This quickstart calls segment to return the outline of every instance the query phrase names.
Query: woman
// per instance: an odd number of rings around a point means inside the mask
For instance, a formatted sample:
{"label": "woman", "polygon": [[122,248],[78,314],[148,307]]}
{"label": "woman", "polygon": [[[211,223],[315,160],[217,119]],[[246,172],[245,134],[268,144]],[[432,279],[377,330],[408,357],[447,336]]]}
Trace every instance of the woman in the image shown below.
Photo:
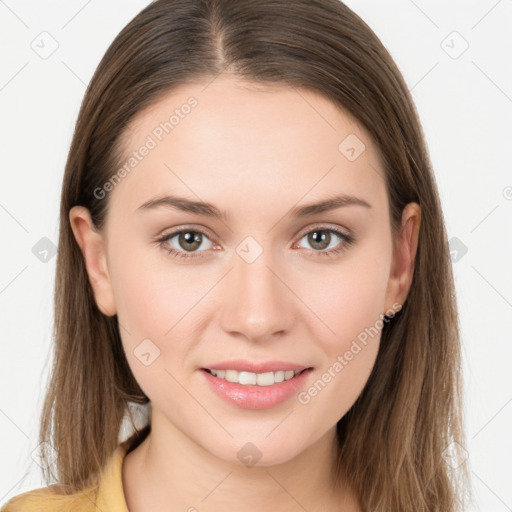
{"label": "woman", "polygon": [[[338,0],[156,0],[123,28],[98,66],[82,104],[68,158],[62,190],[55,307],[55,362],[41,421],[41,440],[48,487],[18,495],[1,508],[6,511],[61,510],[260,510],[266,506],[282,511],[449,511],[462,510],[467,476],[466,464],[447,464],[447,454],[464,445],[461,411],[460,352],[456,305],[446,234],[438,192],[417,114],[400,71],[378,38],[360,18]],[[132,403],[149,405],[149,423],[120,443],[120,426]],[[56,472],[51,474],[49,448],[56,452]]]}

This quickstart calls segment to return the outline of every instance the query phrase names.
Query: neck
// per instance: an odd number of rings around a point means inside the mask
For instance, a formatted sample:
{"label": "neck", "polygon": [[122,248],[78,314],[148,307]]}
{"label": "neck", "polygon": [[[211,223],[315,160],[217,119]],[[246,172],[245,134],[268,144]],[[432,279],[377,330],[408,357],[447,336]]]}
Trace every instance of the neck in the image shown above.
{"label": "neck", "polygon": [[123,485],[129,512],[180,510],[194,512],[214,510],[243,510],[249,512],[260,512],[266,508],[287,512],[305,510],[309,512],[339,510],[350,512],[360,510],[355,494],[347,488],[334,481],[333,472],[337,454],[335,427],[290,460],[274,465],[261,465],[264,459],[252,466],[224,460],[205,450],[200,444],[189,438],[157,412],[153,410],[150,433],[142,443],[125,457],[123,468]]}

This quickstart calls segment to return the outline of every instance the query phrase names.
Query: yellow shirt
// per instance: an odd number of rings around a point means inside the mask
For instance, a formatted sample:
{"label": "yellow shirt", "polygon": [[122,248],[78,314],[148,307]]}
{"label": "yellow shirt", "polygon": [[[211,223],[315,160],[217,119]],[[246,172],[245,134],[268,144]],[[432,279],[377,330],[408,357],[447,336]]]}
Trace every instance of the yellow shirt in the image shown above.
{"label": "yellow shirt", "polygon": [[88,490],[69,495],[56,494],[50,486],[28,491],[13,497],[1,507],[0,512],[112,512],[129,512],[125,499],[122,482],[122,463],[132,440],[130,438],[119,444],[101,473],[98,486]]}

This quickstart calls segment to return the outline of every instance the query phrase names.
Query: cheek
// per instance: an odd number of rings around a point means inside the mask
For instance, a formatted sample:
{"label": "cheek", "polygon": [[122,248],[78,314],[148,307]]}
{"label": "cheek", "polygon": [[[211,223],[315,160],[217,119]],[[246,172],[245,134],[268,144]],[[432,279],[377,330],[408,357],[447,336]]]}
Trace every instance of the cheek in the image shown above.
{"label": "cheek", "polygon": [[314,285],[303,285],[303,296],[308,298],[305,301],[321,320],[324,324],[316,328],[316,333],[322,326],[323,332],[320,338],[324,340],[326,352],[334,350],[345,350],[346,344],[350,345],[350,341],[361,333],[375,325],[384,311],[385,298],[389,274],[389,263],[385,255],[380,259],[368,256],[364,257],[353,256],[334,268],[324,269],[315,276]]}
{"label": "cheek", "polygon": [[[208,289],[208,280],[197,278],[192,266],[179,266],[173,263],[165,250],[154,245],[131,244],[129,248],[122,243],[126,239],[136,239],[137,235],[121,237],[116,247],[112,246],[112,260],[117,262],[113,270],[112,279],[119,319],[126,322],[127,330],[138,336],[162,339],[167,335],[171,335],[173,328],[187,313]],[[181,322],[180,327],[187,322]]]}
{"label": "cheek", "polygon": [[380,276],[369,272],[359,277],[353,275],[346,277],[340,285],[338,290],[331,292],[331,299],[329,303],[328,316],[339,339],[345,341],[356,337],[367,328],[372,327],[380,317],[383,307],[386,287]]}
{"label": "cheek", "polygon": [[116,270],[114,292],[118,313],[119,320],[126,323],[127,330],[135,337],[150,337],[160,338],[171,326],[173,309],[176,303],[176,297],[178,293],[178,287],[173,285],[171,275],[167,279],[151,270],[151,267],[142,265],[138,268],[133,260],[126,258]]}
{"label": "cheek", "polygon": [[387,280],[383,278],[386,274],[382,267],[376,265],[362,273],[343,270],[323,280],[316,280],[316,284],[320,285],[317,296],[309,294],[311,308],[322,321],[312,317],[310,324],[314,337],[323,357],[314,381],[297,397],[300,404],[307,408],[313,407],[316,412],[304,418],[307,423],[310,418],[321,416],[329,423],[333,424],[343,417],[357,399],[367,382],[375,362],[378,352],[382,328],[381,316]]}
{"label": "cheek", "polygon": [[325,357],[316,379],[299,399],[299,403],[305,405],[312,404],[334,423],[344,416],[357,399],[366,384],[377,357],[383,324],[381,316],[384,311],[385,299],[391,259],[391,247],[384,238],[375,237],[372,243],[353,253],[334,270],[316,279],[316,295],[310,295],[311,307],[331,330],[327,330],[321,323],[316,329],[318,342]]}
{"label": "cheek", "polygon": [[[197,331],[199,327],[198,317],[204,313],[210,299],[208,292],[218,278],[211,275],[211,271],[200,274],[193,265],[179,267],[166,259],[165,250],[158,254],[159,249],[149,251],[145,249],[138,253],[134,250],[120,258],[112,274],[112,278],[122,341],[129,363],[136,378],[142,385],[149,378],[154,380],[157,369],[164,373],[162,378],[168,381],[169,375],[162,371],[166,369],[173,373],[187,363],[187,355],[199,337]],[[151,372],[140,368],[141,354],[150,353]],[[142,359],[148,359],[145,355]]]}
{"label": "cheek", "polygon": [[135,379],[143,391],[155,402],[163,399],[177,407],[183,407],[185,396],[179,392],[179,387],[173,376],[181,382],[180,367],[186,359],[190,344],[188,340],[193,340],[190,330],[191,309],[201,295],[200,284],[195,284],[195,289],[191,289],[190,282],[198,283],[194,280],[187,282],[180,278],[180,273],[161,263],[157,266],[148,264],[144,265],[133,254],[124,258],[121,265],[117,266],[113,278],[121,338],[128,363]]}

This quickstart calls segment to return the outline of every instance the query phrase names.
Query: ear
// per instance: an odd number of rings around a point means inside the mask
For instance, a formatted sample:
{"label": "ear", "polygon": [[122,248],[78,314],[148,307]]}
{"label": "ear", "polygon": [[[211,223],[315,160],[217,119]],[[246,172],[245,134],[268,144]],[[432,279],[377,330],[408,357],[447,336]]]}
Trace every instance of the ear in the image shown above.
{"label": "ear", "polygon": [[108,271],[104,240],[101,234],[96,228],[92,222],[89,210],[82,206],[73,206],[69,212],[69,219],[73,233],[82,253],[97,305],[101,312],[107,316],[112,316],[116,314],[116,310],[113,292]]}
{"label": "ear", "polygon": [[405,206],[402,213],[402,217],[401,226],[397,234],[394,246],[393,257],[386,295],[386,310],[397,310],[392,304],[397,303],[403,305],[407,297],[413,278],[415,257],[417,250],[419,233],[419,229],[421,221],[421,209],[417,203],[412,202]]}

